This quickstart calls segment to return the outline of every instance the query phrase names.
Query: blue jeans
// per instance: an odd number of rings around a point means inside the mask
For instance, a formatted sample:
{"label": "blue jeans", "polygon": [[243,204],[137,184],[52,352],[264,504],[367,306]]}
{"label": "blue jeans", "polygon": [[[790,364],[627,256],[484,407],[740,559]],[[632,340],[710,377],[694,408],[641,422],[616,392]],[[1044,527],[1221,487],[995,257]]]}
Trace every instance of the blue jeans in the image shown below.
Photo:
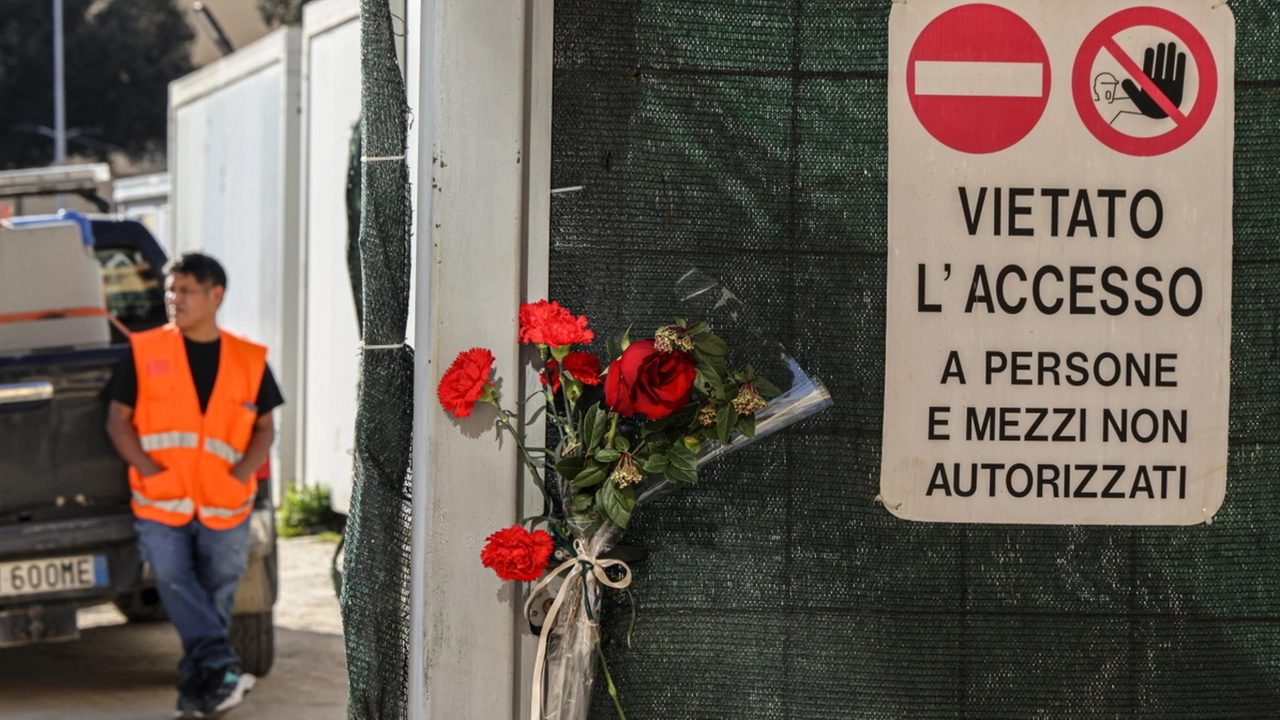
{"label": "blue jeans", "polygon": [[229,628],[237,586],[247,567],[249,542],[249,521],[229,530],[211,530],[195,519],[183,527],[175,527],[140,518],[136,523],[141,554],[152,567],[161,601],[182,642],[183,657],[179,664],[182,688],[196,688],[206,674],[240,662],[229,641]]}

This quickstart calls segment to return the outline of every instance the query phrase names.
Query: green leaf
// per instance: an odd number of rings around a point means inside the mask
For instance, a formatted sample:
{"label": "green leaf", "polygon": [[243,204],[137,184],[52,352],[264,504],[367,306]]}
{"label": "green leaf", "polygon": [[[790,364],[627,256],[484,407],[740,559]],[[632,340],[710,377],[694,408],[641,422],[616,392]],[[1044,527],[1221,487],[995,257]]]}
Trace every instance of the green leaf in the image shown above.
{"label": "green leaf", "polygon": [[767,399],[775,398],[781,395],[782,391],[775,385],[763,377],[758,377],[752,382],[761,396]]}
{"label": "green leaf", "polygon": [[622,355],[624,348],[619,340],[612,338],[608,338],[606,342],[608,355],[611,361],[617,359]]}
{"label": "green leaf", "polygon": [[555,469],[558,474],[568,482],[571,482],[585,469],[586,459],[580,456],[570,456],[562,459],[555,464]]}
{"label": "green leaf", "polygon": [[668,467],[669,463],[665,455],[659,454],[655,454],[649,456],[641,465],[641,470],[646,473],[655,475],[660,474],[665,474]]}
{"label": "green leaf", "polygon": [[709,385],[710,389],[708,395],[720,399],[724,399],[725,393],[722,380],[714,367],[700,360],[697,364],[697,368],[695,382],[695,386],[700,388]]}
{"label": "green leaf", "polygon": [[697,480],[696,472],[691,472],[679,469],[674,466],[669,466],[667,470],[664,474],[669,481],[675,483],[681,483],[696,484]]}
{"label": "green leaf", "polygon": [[615,483],[610,482],[604,484],[597,492],[595,498],[596,506],[611,520],[620,527],[624,529],[628,526],[635,506],[636,501],[633,488],[629,487],[619,489]]}
{"label": "green leaf", "polygon": [[739,415],[730,404],[727,403],[718,409],[718,420],[716,428],[716,438],[721,443],[727,445],[730,441],[730,436],[735,426],[739,421]]}
{"label": "green leaf", "polygon": [[620,452],[627,452],[631,446],[630,442],[627,437],[618,432],[614,437],[613,443],[613,447]]}
{"label": "green leaf", "polygon": [[665,473],[668,479],[674,482],[697,483],[697,459],[695,454],[682,444],[677,444],[666,453],[668,467]]}
{"label": "green leaf", "polygon": [[585,513],[591,510],[594,505],[594,498],[592,495],[583,493],[576,493],[572,496],[571,505],[574,511],[580,513]]}
{"label": "green leaf", "polygon": [[736,423],[736,431],[747,438],[754,438],[756,429],[756,419],[754,414],[742,416]]}
{"label": "green leaf", "polygon": [[705,322],[700,321],[687,328],[688,333],[692,336],[697,336],[709,332],[709,325]]}
{"label": "green leaf", "polygon": [[730,377],[725,357],[700,352],[695,352],[695,356],[699,367],[705,367],[711,369],[713,373],[722,383],[728,381]]}
{"label": "green leaf", "polygon": [[715,335],[709,333],[705,333],[694,338],[695,348],[698,352],[702,354],[720,357],[728,355],[729,349],[727,345],[722,339]]}
{"label": "green leaf", "polygon": [[587,488],[598,484],[604,480],[607,476],[607,467],[599,465],[593,462],[589,462],[586,467],[575,479],[570,482],[576,486],[582,488]]}
{"label": "green leaf", "polygon": [[607,432],[607,414],[597,402],[585,414],[581,431],[584,448],[589,450],[597,447]]}
{"label": "green leaf", "polygon": [[622,337],[620,342],[621,346],[624,351],[628,348],[631,343],[630,335],[633,325],[633,324],[628,326]]}
{"label": "green leaf", "polygon": [[615,462],[621,457],[621,453],[618,451],[611,448],[606,448],[595,451],[594,458],[597,462],[608,464]]}

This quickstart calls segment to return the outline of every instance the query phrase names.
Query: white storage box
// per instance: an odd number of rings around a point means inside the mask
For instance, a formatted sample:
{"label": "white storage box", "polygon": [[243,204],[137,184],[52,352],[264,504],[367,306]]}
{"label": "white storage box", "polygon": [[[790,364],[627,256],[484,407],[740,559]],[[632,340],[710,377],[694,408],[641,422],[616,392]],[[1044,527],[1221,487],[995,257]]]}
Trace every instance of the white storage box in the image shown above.
{"label": "white storage box", "polygon": [[[73,222],[60,222],[47,225],[10,229],[0,227],[0,317],[41,312],[100,310],[105,312],[105,300],[99,265],[90,247],[84,244],[79,226]],[[26,353],[34,350],[104,346],[110,343],[109,320],[104,316],[93,315],[0,323],[0,355]]]}

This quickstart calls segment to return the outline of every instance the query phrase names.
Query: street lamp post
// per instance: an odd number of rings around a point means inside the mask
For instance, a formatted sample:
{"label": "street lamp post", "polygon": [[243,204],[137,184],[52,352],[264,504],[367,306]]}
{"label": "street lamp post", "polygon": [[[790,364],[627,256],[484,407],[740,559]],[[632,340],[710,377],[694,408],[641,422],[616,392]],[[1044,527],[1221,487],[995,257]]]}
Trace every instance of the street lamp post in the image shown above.
{"label": "street lamp post", "polygon": [[[55,164],[63,167],[66,163],[67,138],[65,110],[65,83],[63,21],[63,0],[53,0],[54,92],[54,126]],[[65,207],[65,195],[59,194],[57,200],[59,210]]]}

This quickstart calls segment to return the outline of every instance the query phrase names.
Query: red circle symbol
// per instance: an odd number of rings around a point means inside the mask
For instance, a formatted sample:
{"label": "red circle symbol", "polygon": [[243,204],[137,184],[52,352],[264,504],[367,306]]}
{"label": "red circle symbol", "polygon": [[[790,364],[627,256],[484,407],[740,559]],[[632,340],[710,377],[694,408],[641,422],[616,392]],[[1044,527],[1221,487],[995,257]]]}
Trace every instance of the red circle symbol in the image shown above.
{"label": "red circle symbol", "polygon": [[1025,137],[1037,124],[1047,105],[1052,77],[1048,55],[1038,34],[1024,19],[1009,10],[989,4],[968,4],[951,9],[934,18],[920,33],[910,51],[906,71],[907,90],[911,105],[922,126],[938,141],[954,150],[974,154],[994,153],[1010,147]]}
{"label": "red circle symbol", "polygon": [[[1218,88],[1217,68],[1211,50],[1201,33],[1186,19],[1166,9],[1151,7],[1137,7],[1120,11],[1106,18],[1087,35],[1076,57],[1072,75],[1073,98],[1079,115],[1087,129],[1107,147],[1128,155],[1146,157],[1167,153],[1184,145],[1202,129],[1213,111]],[[1199,83],[1193,107],[1184,113],[1115,40],[1117,35],[1133,27],[1155,27],[1171,33],[1182,43],[1198,71]],[[1109,123],[1095,104],[1092,75],[1095,61],[1104,50],[1118,62],[1132,81],[1159,107],[1163,117],[1171,118],[1175,126],[1166,132],[1147,137],[1126,134]]]}

